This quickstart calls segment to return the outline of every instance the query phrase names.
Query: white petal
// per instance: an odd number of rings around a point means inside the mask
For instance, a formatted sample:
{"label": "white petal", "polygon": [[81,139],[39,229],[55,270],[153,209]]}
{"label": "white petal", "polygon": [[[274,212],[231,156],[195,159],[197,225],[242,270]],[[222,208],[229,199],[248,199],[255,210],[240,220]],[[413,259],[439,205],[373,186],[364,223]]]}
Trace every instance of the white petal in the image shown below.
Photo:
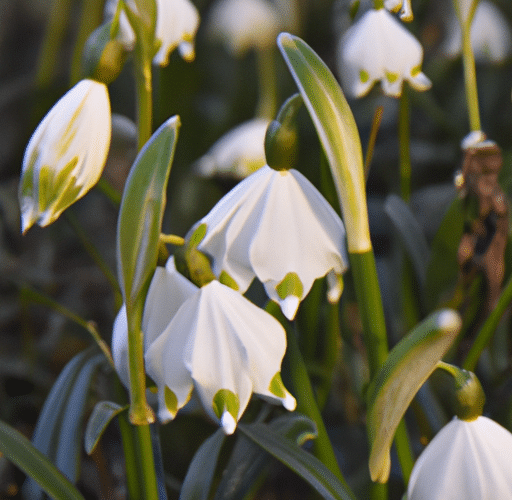
{"label": "white petal", "polygon": [[220,0],[215,3],[210,13],[209,30],[212,35],[221,38],[232,53],[236,56],[241,56],[251,48],[265,49],[275,44],[276,37],[281,29],[281,22],[279,14],[270,2],[262,0]]}
{"label": "white petal", "polygon": [[[279,298],[275,299],[279,304],[284,315],[289,321],[293,320],[297,312],[300,302],[300,298],[294,295],[290,295],[283,299]],[[274,295],[274,291],[273,289],[267,290],[268,295]]]}
{"label": "white petal", "polygon": [[[103,170],[110,144],[111,130],[110,106],[107,88],[104,84],[88,79],[81,81],[66,93],[47,114],[37,128],[28,144],[24,155],[19,195],[22,212],[22,231],[24,232],[34,223],[45,226],[56,220],[65,208],[84,195],[96,184]],[[63,180],[58,180],[58,175],[72,164],[73,168]],[[43,176],[46,181],[43,186]]]}
{"label": "white petal", "polygon": [[113,361],[120,379],[126,387],[130,386],[129,378],[128,357],[128,329],[126,311],[125,305],[123,304],[116,317],[113,327],[112,340],[111,339]]}
{"label": "white petal", "polygon": [[427,78],[417,70],[421,65],[423,57],[423,50],[418,40],[392,15],[385,9],[370,9],[349,29],[340,41],[337,53],[339,71],[344,85],[349,92],[356,97],[360,97],[369,91],[375,81],[382,80],[384,93],[394,96],[400,95],[403,79],[408,80],[417,90],[425,90],[431,86],[427,84]]}
{"label": "white petal", "polygon": [[206,223],[208,229],[205,237],[197,248],[213,258],[213,271],[219,277],[223,271],[229,274],[237,283],[239,292],[243,293],[247,290],[255,275],[249,259],[249,248],[259,213],[255,209],[272,176],[272,171],[269,166],[264,166],[240,183],[218,202],[212,210],[197,224]]}
{"label": "white petal", "polygon": [[512,446],[512,434],[496,423],[485,417],[478,417],[475,421],[467,422],[455,418],[439,432],[418,459],[413,469],[408,486],[407,500],[423,500],[435,498],[446,500],[473,500],[487,498],[510,498],[512,494],[512,466],[509,459]]}
{"label": "white petal", "polygon": [[199,24],[199,15],[196,7],[188,0],[157,0],[157,19],[155,31],[155,36],[163,43],[152,61],[161,66],[165,66],[168,64],[169,54],[183,42],[189,43],[181,49],[181,53],[186,60],[193,60],[194,56],[193,43]]}
{"label": "white petal", "polygon": [[201,176],[211,176],[216,174],[233,176],[237,179],[243,179],[258,169],[265,165],[264,140],[269,121],[257,118],[245,122],[231,130],[217,141],[204,156],[196,162],[195,169]]}

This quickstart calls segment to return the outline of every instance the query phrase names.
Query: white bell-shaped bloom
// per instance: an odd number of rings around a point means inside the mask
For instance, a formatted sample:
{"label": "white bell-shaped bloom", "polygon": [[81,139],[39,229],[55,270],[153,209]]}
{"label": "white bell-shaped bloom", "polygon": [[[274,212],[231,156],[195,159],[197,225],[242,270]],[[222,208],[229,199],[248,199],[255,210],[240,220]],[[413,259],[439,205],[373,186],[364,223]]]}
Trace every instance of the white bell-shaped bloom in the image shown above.
{"label": "white bell-shaped bloom", "polygon": [[276,171],[265,165],[231,190],[196,226],[206,225],[206,234],[197,247],[213,259],[212,269],[221,281],[232,286],[242,293],[246,291],[255,276],[263,283],[270,298],[279,303],[286,318],[293,319],[300,302],[308,293],[315,279],[330,274],[330,300],[336,301],[341,293],[341,275],[347,267],[344,226],[334,210],[314,186],[297,170]]}
{"label": "white bell-shaped bloom", "polygon": [[380,80],[385,94],[396,97],[401,95],[403,81],[406,80],[416,90],[423,91],[431,88],[431,82],[421,71],[423,56],[423,49],[420,43],[394,16],[384,9],[370,9],[352,26],[347,31],[340,41],[337,55],[339,72],[347,91],[355,97],[361,97],[368,93],[376,81]]}
{"label": "white bell-shaped bloom", "polygon": [[280,13],[268,0],[218,0],[214,5],[211,11],[209,21],[209,31],[211,35],[222,40],[234,56],[241,56],[251,48],[264,49],[274,46],[277,36],[282,28]]}
{"label": "white bell-shaped bloom", "polygon": [[[145,352],[151,343],[163,332],[185,300],[196,293],[198,288],[176,270],[173,255],[167,261],[165,268],[157,267],[153,276],[146,299],[141,327],[144,335],[144,346]],[[128,349],[128,332],[126,310],[124,304],[119,311],[114,323],[112,338],[112,352],[114,363],[120,378],[125,385],[129,388]]]}
{"label": "white bell-shaped bloom", "polygon": [[[476,8],[471,27],[471,42],[474,54],[476,60],[484,62],[489,61],[495,63],[503,62],[511,53],[512,49],[512,38],[510,26],[501,12],[493,3],[483,0],[481,0]],[[461,31],[460,24],[454,13],[450,19],[448,26],[447,32],[449,36],[444,46],[444,52],[451,57],[458,56],[461,52]],[[459,0],[459,5],[463,18],[467,17],[471,2],[464,0]]]}
{"label": "white bell-shaped bloom", "polygon": [[245,122],[231,130],[215,142],[206,154],[201,157],[194,165],[197,173],[202,176],[209,177],[214,175],[227,176],[240,180],[246,177],[265,165],[264,140],[269,121],[261,118],[256,118]]}
{"label": "white bell-shaped bloom", "polygon": [[219,421],[227,434],[232,434],[250,399],[253,392],[275,402],[282,403],[289,411],[296,407],[295,400],[282,384],[280,373],[281,364],[286,348],[286,337],[284,329],[275,318],[249,301],[236,291],[214,280],[201,288],[183,303],[166,328],[150,345],[145,357],[147,372],[157,384],[159,389],[159,417],[163,422],[172,419],[178,410],[186,404],[190,397],[191,391],[195,387],[204,407],[211,417]]}
{"label": "white bell-shaped bloom", "polygon": [[24,155],[19,190],[19,199],[21,208],[22,232],[26,231],[35,223],[45,226],[55,221],[65,209],[88,192],[98,181],[102,173],[109,149],[111,134],[111,120],[110,105],[107,87],[102,83],[88,79],[80,81],[57,102],[40,123],[29,141]]}
{"label": "white bell-shaped bloom", "polygon": [[438,433],[421,454],[414,467],[408,485],[407,500],[430,500],[434,499],[453,500],[488,500],[512,498],[512,434],[497,423],[485,417],[481,416],[472,421],[465,421],[455,418]]}
{"label": "white bell-shaped bloom", "polygon": [[[168,64],[170,53],[177,48],[182,58],[189,62],[195,58],[194,40],[199,24],[199,15],[197,9],[190,0],[156,0],[156,17],[155,38],[162,43],[152,62],[163,67]],[[135,35],[124,10],[119,17],[119,29],[118,38],[123,44],[126,50],[132,50],[135,43]],[[118,0],[107,0],[105,7],[105,20],[112,21],[118,7]],[[133,0],[125,0],[126,6],[136,13],[137,9]]]}
{"label": "white bell-shaped bloom", "polygon": [[396,12],[400,11],[400,18],[404,21],[408,22],[413,20],[413,14],[410,0],[384,0],[384,4],[385,8],[392,12]]}

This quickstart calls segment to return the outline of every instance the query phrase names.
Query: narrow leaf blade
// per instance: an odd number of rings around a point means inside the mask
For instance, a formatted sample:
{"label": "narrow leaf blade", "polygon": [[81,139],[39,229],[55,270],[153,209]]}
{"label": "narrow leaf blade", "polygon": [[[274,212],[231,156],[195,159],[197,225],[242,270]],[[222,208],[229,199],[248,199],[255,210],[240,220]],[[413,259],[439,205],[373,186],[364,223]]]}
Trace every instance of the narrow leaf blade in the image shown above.
{"label": "narrow leaf blade", "polygon": [[418,325],[391,350],[385,362],[370,384],[367,394],[368,406],[367,423],[371,446],[369,465],[372,480],[385,483],[389,477],[390,467],[390,448],[397,427],[412,399],[446,353],[456,338],[461,326],[461,319],[454,310],[445,309],[431,315]]}
{"label": "narrow leaf blade", "polygon": [[315,52],[302,39],[287,33],[281,33],[278,37],[278,46],[301,94],[315,127],[329,163],[338,194],[347,231],[348,247],[350,253],[364,253],[371,249],[368,223],[362,150],[358,131],[353,115],[340,87],[333,74]]}
{"label": "narrow leaf blade", "polygon": [[100,401],[95,406],[87,424],[84,439],[84,446],[87,453],[92,454],[101,437],[112,420],[114,418],[120,413],[128,408],[128,406],[123,406],[111,401]]}
{"label": "narrow leaf blade", "polygon": [[277,433],[268,426],[260,423],[256,423],[249,425],[239,424],[238,429],[255,442],[265,450],[299,475],[306,481],[319,493],[326,499],[343,500],[355,500],[355,498],[329,469],[315,457],[303,449],[299,447],[293,442]]}
{"label": "narrow leaf blade", "polygon": [[43,490],[51,497],[57,500],[85,500],[81,494],[58,470],[40,451],[36,449],[32,443],[17,431],[5,423],[0,421],[0,451],[12,462],[38,483]]}

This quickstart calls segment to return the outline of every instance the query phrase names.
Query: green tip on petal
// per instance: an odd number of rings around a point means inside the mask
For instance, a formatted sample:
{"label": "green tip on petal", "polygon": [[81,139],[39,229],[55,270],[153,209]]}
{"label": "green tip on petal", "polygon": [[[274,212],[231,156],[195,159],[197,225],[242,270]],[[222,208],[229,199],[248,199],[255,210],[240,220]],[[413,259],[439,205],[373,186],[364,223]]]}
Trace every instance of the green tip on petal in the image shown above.
{"label": "green tip on petal", "polygon": [[207,224],[203,223],[196,228],[192,234],[189,239],[189,247],[197,247],[199,244],[204,238],[206,234],[207,230]]}
{"label": "green tip on petal", "polygon": [[164,397],[165,405],[167,409],[174,419],[174,417],[178,410],[178,400],[174,392],[171,390],[166,386],[164,388]]}
{"label": "green tip on petal", "polygon": [[239,289],[239,286],[237,282],[225,271],[223,270],[220,274],[219,279],[220,283],[221,283],[231,288],[236,291],[240,290]]}
{"label": "green tip on petal", "polygon": [[389,83],[393,83],[397,81],[399,77],[399,74],[392,72],[387,72],[386,71],[385,76]]}
{"label": "green tip on petal", "polygon": [[278,398],[282,400],[283,407],[290,411],[295,410],[296,406],[296,401],[294,397],[288,392],[283,384],[280,372],[277,372],[272,379],[269,385],[269,392],[274,395]]}
{"label": "green tip on petal", "polygon": [[212,407],[215,414],[219,419],[226,434],[232,434],[236,427],[240,405],[238,396],[229,389],[220,389],[215,395],[212,402]]}
{"label": "green tip on petal", "polygon": [[298,297],[302,297],[304,289],[303,285],[297,273],[293,272],[289,272],[284,278],[276,287],[276,290],[280,299],[284,299],[291,295]]}
{"label": "green tip on petal", "polygon": [[361,82],[364,83],[368,82],[370,78],[370,76],[368,72],[364,70],[360,70],[359,73],[359,77]]}

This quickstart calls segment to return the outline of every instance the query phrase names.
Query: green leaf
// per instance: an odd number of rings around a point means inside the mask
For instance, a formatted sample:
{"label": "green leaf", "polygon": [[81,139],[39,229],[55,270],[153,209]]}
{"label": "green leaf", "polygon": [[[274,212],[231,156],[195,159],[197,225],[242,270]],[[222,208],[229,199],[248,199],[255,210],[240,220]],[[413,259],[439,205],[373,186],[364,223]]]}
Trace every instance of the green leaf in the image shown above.
{"label": "green leaf", "polygon": [[114,402],[108,401],[100,401],[95,406],[87,424],[84,439],[84,446],[87,453],[92,454],[102,435],[114,417],[129,407],[127,406],[122,406]]}
{"label": "green leaf", "polygon": [[[259,482],[258,480],[271,463],[267,452],[254,442],[242,434],[238,433],[236,442],[227,465],[223,473],[222,479],[217,489],[214,500],[236,500],[245,497]],[[317,436],[316,426],[312,420],[298,413],[288,413],[272,420],[268,425],[272,430],[296,443],[300,446],[308,440],[313,439]]]}
{"label": "green leaf", "polygon": [[239,430],[273,456],[299,475],[315,489],[320,494],[326,499],[345,500],[355,500],[354,496],[326,466],[315,457],[300,447],[292,441],[281,435],[269,426],[261,423],[255,423],[250,425],[241,424],[238,426]]}
{"label": "green leaf", "polygon": [[208,499],[220,451],[226,436],[222,428],[218,428],[216,432],[204,441],[194,456],[192,461],[189,467],[180,492],[180,500],[206,500]]}
{"label": "green leaf", "polygon": [[166,192],[168,179],[174,154],[180,121],[178,116],[173,116],[156,131],[137,156],[129,174],[124,191],[119,214],[117,233],[117,250],[119,274],[124,298],[128,308],[143,307],[145,297],[143,293],[147,288],[156,266],[161,225],[166,202]]}
{"label": "green leaf", "polygon": [[457,253],[464,227],[464,211],[463,207],[464,201],[456,196],[447,211],[435,236],[431,246],[431,256],[427,271],[426,282],[426,291],[427,307],[431,310],[438,306],[441,301],[446,298],[446,292],[454,290],[457,279],[459,267],[457,257]]}
{"label": "green leaf", "polygon": [[278,46],[301,94],[316,129],[330,166],[340,202],[347,233],[349,253],[364,253],[371,249],[368,221],[362,149],[356,124],[349,106],[335,77],[318,55],[301,38],[282,32],[278,37]]}
{"label": "green leaf", "polygon": [[12,462],[30,477],[34,479],[45,492],[51,497],[57,500],[85,500],[81,494],[57,469],[40,451],[36,449],[32,443],[16,430],[5,423],[0,421],[0,452],[4,454],[6,458]]}
{"label": "green leaf", "polygon": [[396,429],[406,410],[417,392],[433,371],[438,363],[446,353],[456,338],[461,326],[461,320],[458,314],[452,310],[446,309],[432,314],[405,336],[390,352],[385,362],[370,384],[367,394],[368,407],[367,424],[371,447],[369,466],[372,480],[383,483],[388,480],[390,469],[390,448]]}
{"label": "green leaf", "polygon": [[415,273],[422,290],[424,290],[428,264],[430,260],[430,253],[427,241],[424,233],[408,205],[402,199],[396,195],[392,194],[387,197],[385,202],[384,209],[399,234],[414,267]]}
{"label": "green leaf", "polygon": [[[82,426],[87,398],[94,375],[105,359],[102,354],[91,355],[97,351],[89,350],[81,353],[73,358],[66,366],[52,388],[39,417],[33,437],[33,444],[40,451],[73,483],[78,479],[80,465]],[[42,492],[39,487],[29,479],[23,487],[25,492],[30,492],[30,498],[41,498]]]}
{"label": "green leaf", "polygon": [[132,167],[125,186],[119,214],[117,233],[117,250],[118,272],[126,308],[128,327],[128,340],[130,384],[130,421],[135,424],[144,424],[154,421],[154,415],[145,398],[145,389],[143,347],[143,336],[140,330],[145,299],[150,282],[157,264],[161,227],[166,201],[166,191],[180,123],[179,117],[175,116],[166,121],[153,135],[139,153]]}

